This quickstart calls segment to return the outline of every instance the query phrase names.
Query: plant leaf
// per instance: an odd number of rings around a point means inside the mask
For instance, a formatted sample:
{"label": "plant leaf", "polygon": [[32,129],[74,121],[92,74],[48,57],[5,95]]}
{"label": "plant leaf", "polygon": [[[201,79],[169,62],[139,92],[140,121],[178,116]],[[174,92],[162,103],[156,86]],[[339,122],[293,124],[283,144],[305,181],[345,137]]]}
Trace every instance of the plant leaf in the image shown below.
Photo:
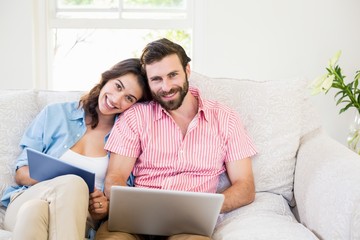
{"label": "plant leaf", "polygon": [[343,100],[346,96],[347,95],[343,95],[342,97],[337,100],[336,105],[337,105],[343,102],[350,102],[348,101],[343,101]]}

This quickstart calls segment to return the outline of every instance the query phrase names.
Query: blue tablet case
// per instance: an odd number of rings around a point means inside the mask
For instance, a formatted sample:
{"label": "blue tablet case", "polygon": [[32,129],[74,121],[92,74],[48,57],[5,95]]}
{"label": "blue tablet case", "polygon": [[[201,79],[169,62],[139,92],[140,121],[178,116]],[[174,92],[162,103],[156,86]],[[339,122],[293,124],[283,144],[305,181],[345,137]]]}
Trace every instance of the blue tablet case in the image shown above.
{"label": "blue tablet case", "polygon": [[64,162],[56,158],[36,150],[28,148],[27,153],[30,175],[30,177],[38,181],[42,181],[47,180],[63,175],[72,174],[77,175],[83,178],[87,184],[89,189],[90,193],[94,191],[95,179],[95,173],[88,171],[72,165]]}

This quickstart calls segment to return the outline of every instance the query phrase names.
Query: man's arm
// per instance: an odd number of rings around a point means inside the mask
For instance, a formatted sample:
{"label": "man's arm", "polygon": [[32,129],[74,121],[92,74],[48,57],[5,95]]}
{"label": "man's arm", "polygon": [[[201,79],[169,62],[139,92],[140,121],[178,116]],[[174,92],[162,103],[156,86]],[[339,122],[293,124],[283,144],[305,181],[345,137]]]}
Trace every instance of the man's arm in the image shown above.
{"label": "man's arm", "polygon": [[136,159],[137,158],[128,157],[113,153],[111,153],[110,156],[107,172],[105,180],[105,186],[104,191],[105,195],[109,200],[110,196],[110,192],[111,186],[115,185],[126,186],[127,180],[130,175],[135,163]]}
{"label": "man's arm", "polygon": [[249,204],[254,201],[255,197],[255,187],[252,166],[251,158],[246,158],[244,159],[230,162],[226,163],[226,167],[227,171],[231,184],[231,186],[223,192],[225,199],[220,213],[225,213],[245,205]]}

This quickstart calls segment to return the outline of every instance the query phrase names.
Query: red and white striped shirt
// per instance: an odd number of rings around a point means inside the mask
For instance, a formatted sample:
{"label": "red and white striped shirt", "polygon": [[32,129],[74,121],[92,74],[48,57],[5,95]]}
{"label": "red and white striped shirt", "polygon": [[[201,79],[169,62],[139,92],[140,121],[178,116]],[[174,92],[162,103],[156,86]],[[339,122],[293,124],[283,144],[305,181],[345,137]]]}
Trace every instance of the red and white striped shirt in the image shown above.
{"label": "red and white striped shirt", "polygon": [[187,132],[184,138],[180,129],[167,112],[157,103],[153,101],[146,104],[138,104],[121,114],[114,126],[105,147],[106,150],[122,155],[137,158],[133,171],[136,187],[155,188],[199,192],[216,192],[220,174],[226,170],[224,163],[243,159],[256,154],[255,147],[245,131],[239,117],[235,111],[214,101],[202,99],[198,90],[190,87],[191,94],[197,98],[199,103],[198,113],[189,125]]}

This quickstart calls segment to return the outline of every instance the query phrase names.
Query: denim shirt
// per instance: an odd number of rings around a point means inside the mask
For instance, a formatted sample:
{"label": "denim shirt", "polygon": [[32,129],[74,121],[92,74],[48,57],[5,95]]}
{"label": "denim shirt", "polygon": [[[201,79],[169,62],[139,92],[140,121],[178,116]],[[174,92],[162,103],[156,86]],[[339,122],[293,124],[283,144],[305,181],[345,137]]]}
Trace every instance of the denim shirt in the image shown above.
{"label": "denim shirt", "polygon": [[[58,158],[62,156],[66,151],[82,138],[86,131],[85,117],[85,113],[83,109],[78,107],[79,103],[78,101],[72,102],[58,103],[47,105],[36,117],[25,132],[20,142],[20,146],[22,150],[21,154],[18,157],[16,163],[16,170],[19,168],[28,164],[26,149],[31,148],[45,153]],[[12,186],[6,189],[1,199],[1,203],[6,207],[8,206],[12,194],[21,190],[27,189],[30,186]],[[104,139],[105,143],[108,138],[109,134],[108,133]],[[133,183],[128,181],[130,186]]]}

